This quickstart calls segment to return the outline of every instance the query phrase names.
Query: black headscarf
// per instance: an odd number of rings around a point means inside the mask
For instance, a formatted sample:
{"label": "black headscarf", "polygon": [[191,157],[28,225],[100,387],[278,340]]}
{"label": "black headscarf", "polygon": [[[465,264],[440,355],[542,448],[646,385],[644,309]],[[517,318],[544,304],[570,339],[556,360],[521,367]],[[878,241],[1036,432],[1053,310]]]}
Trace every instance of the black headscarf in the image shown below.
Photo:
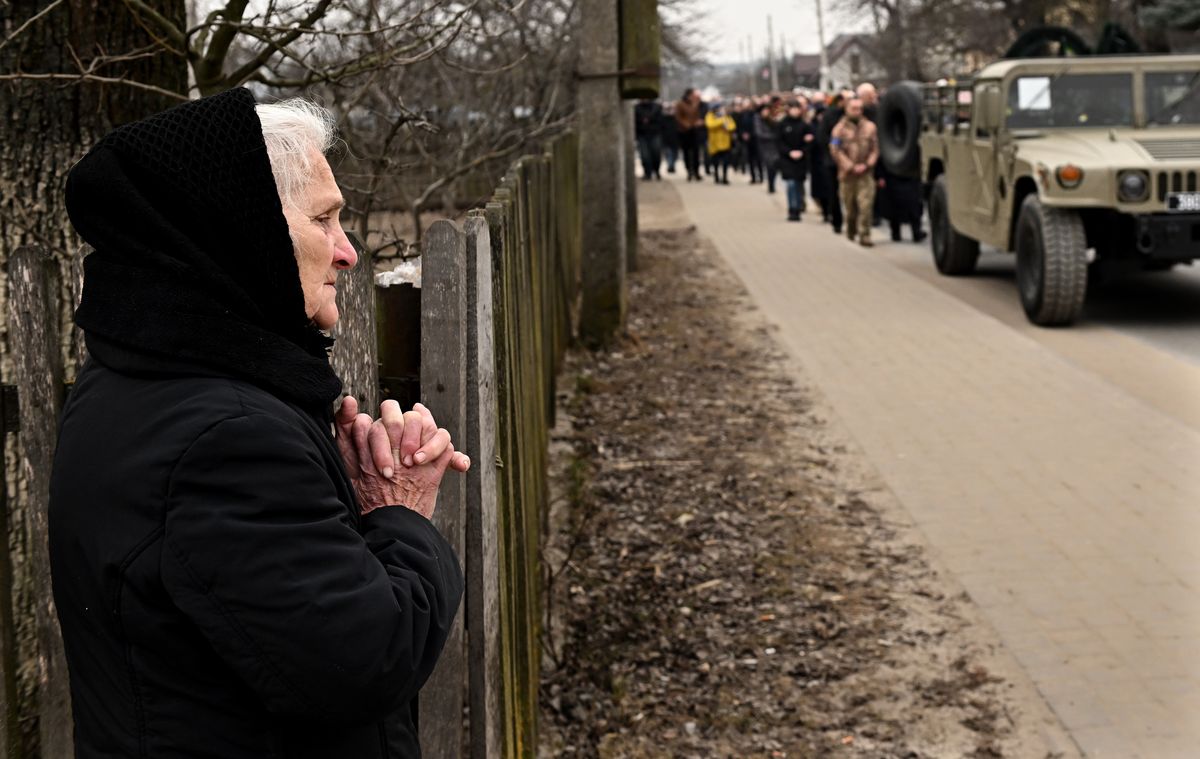
{"label": "black headscarf", "polygon": [[110,368],[138,373],[197,374],[243,378],[303,407],[314,409],[334,401],[342,385],[327,363],[331,341],[307,319],[296,261],[251,92],[240,88],[177,106],[144,120],[119,127],[100,141],[69,173],[66,190],[67,209],[74,227],[96,251],[86,258],[82,301],[75,315],[93,357]]}

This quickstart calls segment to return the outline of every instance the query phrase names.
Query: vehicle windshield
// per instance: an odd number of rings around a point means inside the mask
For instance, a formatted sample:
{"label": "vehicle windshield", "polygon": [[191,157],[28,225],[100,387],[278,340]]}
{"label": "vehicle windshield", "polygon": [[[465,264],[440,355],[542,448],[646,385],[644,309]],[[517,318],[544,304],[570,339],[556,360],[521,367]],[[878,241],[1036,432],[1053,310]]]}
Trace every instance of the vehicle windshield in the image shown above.
{"label": "vehicle windshield", "polygon": [[1145,79],[1147,126],[1165,126],[1181,124],[1192,125],[1200,124],[1200,71],[1176,71],[1172,72],[1146,72]]}
{"label": "vehicle windshield", "polygon": [[1100,74],[1060,74],[1021,76],[1011,83],[1008,95],[1007,124],[1008,129],[1037,129],[1061,127],[1102,127],[1133,126],[1132,74],[1126,73]]}

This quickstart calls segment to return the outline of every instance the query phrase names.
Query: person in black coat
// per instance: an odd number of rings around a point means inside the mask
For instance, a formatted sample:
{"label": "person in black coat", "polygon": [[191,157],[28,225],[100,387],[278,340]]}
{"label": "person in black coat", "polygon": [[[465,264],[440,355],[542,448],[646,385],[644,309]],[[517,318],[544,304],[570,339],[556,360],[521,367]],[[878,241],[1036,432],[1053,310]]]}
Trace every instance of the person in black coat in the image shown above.
{"label": "person in black coat", "polygon": [[463,579],[454,550],[429,521],[443,472],[470,465],[423,408],[401,415],[391,401],[374,422],[348,397],[333,415],[342,384],[329,366],[327,330],[337,318],[335,279],[357,259],[338,221],[342,198],[322,152],[332,145],[332,118],[311,103],[257,106],[248,89],[237,89],[185,104],[112,131],[71,169],[66,188],[70,221],[95,251],[86,260],[82,301],[75,315],[90,352],[64,410],[51,481],[49,528],[52,580],[70,676],[76,757],[351,758],[419,757],[414,699],[435,666],[463,594]]}
{"label": "person in black coat", "polygon": [[[927,237],[922,228],[923,202],[921,182],[919,178],[904,177],[893,173],[887,169],[885,162],[881,160],[876,164],[876,178],[878,189],[876,196],[876,215],[888,218],[892,241],[900,242],[902,225],[910,225],[914,242],[921,242]],[[864,114],[875,121],[877,117],[878,107],[874,102],[869,109],[864,106]],[[877,101],[877,96],[872,85],[864,85],[859,91],[865,91],[870,98]]]}
{"label": "person in black coat", "polygon": [[661,103],[652,99],[643,99],[634,106],[635,136],[639,155],[643,170],[643,180],[661,179],[662,145],[662,126],[663,116]]}
{"label": "person in black coat", "polygon": [[779,155],[778,136],[771,106],[765,103],[755,115],[754,126],[759,153],[763,164],[768,194],[775,194],[775,181],[779,165]]}
{"label": "person in black coat", "polygon": [[764,180],[764,171],[758,138],[755,128],[755,123],[758,115],[751,101],[743,99],[734,117],[737,125],[737,140],[744,154],[744,158],[750,174],[750,184],[758,184]]}
{"label": "person in black coat", "polygon": [[667,173],[674,174],[681,147],[678,128],[674,113],[674,103],[668,103],[663,107],[660,127],[665,161],[667,165]]}
{"label": "person in black coat", "polygon": [[785,183],[787,196],[789,221],[800,221],[805,204],[804,184],[808,172],[810,159],[809,155],[813,147],[814,138],[811,127],[805,118],[806,106],[802,100],[791,100],[787,106],[787,113],[777,126],[780,160],[780,174]]}
{"label": "person in black coat", "polygon": [[[829,175],[827,164],[832,163],[832,158],[827,149],[823,151],[819,145],[811,153],[810,175],[811,179],[810,191],[813,199],[821,209],[823,222],[830,222],[830,197]],[[823,100],[814,104],[810,121],[814,131],[814,142],[819,138],[817,134],[826,106]]]}
{"label": "person in black coat", "polygon": [[910,225],[913,242],[922,242],[927,235],[922,228],[923,204],[921,183],[920,179],[901,176],[888,172],[878,180],[881,192],[885,197],[883,208],[889,221],[892,241],[901,242],[902,225]]}

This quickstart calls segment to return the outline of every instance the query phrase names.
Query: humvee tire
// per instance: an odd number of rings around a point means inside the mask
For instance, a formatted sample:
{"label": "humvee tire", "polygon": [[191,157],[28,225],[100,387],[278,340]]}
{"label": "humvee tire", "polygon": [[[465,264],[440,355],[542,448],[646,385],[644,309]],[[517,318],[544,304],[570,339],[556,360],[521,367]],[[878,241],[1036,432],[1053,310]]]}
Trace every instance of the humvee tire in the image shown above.
{"label": "humvee tire", "polygon": [[900,177],[919,179],[921,175],[920,147],[919,142],[922,120],[922,95],[919,83],[908,81],[902,81],[888,87],[881,99],[878,108],[878,137],[881,159],[889,172]]}
{"label": "humvee tire", "polygon": [[939,272],[944,275],[955,276],[971,274],[975,269],[980,251],[979,242],[963,235],[954,230],[949,218],[945,174],[935,179],[929,200],[929,211],[931,230],[931,245],[936,266]]}
{"label": "humvee tire", "polygon": [[[1089,56],[1093,54],[1093,50],[1079,35],[1067,28],[1056,26],[1041,26],[1029,29],[1018,37],[1002,57],[1005,59],[1026,58]],[[1050,54],[1054,44],[1058,45],[1057,55]]]}
{"label": "humvee tire", "polygon": [[1017,223],[1016,246],[1016,271],[1018,291],[1027,317],[1032,323],[1043,326],[1067,325],[1076,319],[1082,310],[1087,286],[1088,268],[1084,225],[1078,213],[1072,210],[1043,207],[1036,194],[1030,194],[1023,201]]}

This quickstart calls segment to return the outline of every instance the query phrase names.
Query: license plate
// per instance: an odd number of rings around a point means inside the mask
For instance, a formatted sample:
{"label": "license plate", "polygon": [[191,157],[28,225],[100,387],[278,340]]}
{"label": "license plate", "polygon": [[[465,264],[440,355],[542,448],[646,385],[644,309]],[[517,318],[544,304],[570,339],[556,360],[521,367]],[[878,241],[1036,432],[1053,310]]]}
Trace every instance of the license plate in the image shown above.
{"label": "license plate", "polygon": [[1200,212],[1200,192],[1180,192],[1167,194],[1167,209],[1170,211],[1187,212]]}

